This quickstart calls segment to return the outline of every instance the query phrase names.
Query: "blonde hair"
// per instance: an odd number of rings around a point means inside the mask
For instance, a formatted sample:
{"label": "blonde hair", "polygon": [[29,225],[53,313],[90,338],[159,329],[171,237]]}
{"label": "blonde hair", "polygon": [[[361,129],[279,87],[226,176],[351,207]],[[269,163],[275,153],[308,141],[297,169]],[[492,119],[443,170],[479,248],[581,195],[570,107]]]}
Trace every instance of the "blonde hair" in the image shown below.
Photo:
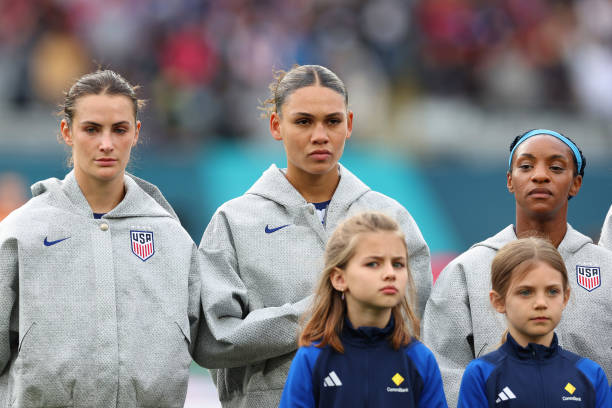
{"label": "blonde hair", "polygon": [[[567,270],[563,259],[556,248],[551,242],[545,239],[536,237],[529,237],[516,240],[509,243],[502,247],[497,253],[492,262],[491,269],[491,288],[500,296],[499,301],[504,301],[512,282],[525,276],[537,263],[542,262],[547,264],[554,269],[560,272],[562,276],[563,290],[565,293],[569,287],[569,282]],[[502,336],[502,343],[506,340],[507,329]]]}
{"label": "blonde hair", "polygon": [[[329,344],[335,350],[342,353],[344,349],[340,339],[340,334],[343,328],[346,311],[344,303],[341,298],[341,293],[333,288],[330,277],[332,272],[335,268],[344,269],[353,256],[361,234],[375,232],[393,232],[405,243],[405,237],[396,221],[382,213],[374,212],[365,212],[347,219],[338,226],[327,243],[324,257],[325,265],[315,292],[311,315],[304,328],[299,338],[299,346],[307,346],[318,341],[317,347],[322,347]],[[415,288],[413,279],[407,264],[408,274],[407,289],[399,304],[392,308],[392,315],[396,325],[390,337],[391,346],[395,349],[410,343],[412,337],[419,337],[419,320],[414,312]],[[406,260],[408,256],[406,251]]]}

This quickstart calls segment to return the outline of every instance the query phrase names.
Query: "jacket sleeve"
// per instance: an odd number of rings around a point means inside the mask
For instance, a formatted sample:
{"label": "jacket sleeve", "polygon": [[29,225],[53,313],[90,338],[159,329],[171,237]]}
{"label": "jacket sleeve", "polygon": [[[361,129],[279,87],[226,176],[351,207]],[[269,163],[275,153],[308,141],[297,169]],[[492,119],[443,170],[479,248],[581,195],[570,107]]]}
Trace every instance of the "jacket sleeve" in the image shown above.
{"label": "jacket sleeve", "polygon": [[596,390],[597,396],[596,395],[597,403],[596,408],[612,407],[612,389],[608,385],[608,381],[603,369],[600,368],[600,372],[599,379]]}
{"label": "jacket sleeve", "polygon": [[424,386],[419,399],[418,404],[418,408],[446,408],[448,407],[444,392],[442,380],[439,368],[433,353],[424,345],[420,343],[419,347],[422,363],[420,363],[419,371],[422,377]]}
{"label": "jacket sleeve", "polygon": [[475,357],[473,347],[473,332],[468,294],[463,264],[454,259],[441,273],[433,289],[432,294],[426,306],[423,322],[423,342],[432,349],[437,359],[441,372],[446,395],[450,406],[454,406],[457,400],[462,375],[465,368]]}
{"label": "jacket sleeve", "polygon": [[12,354],[12,350],[16,348],[16,344],[18,335],[16,324],[12,316],[16,312],[17,302],[18,257],[17,242],[15,239],[5,238],[2,233],[3,226],[0,222],[0,374],[4,373],[11,360]]}
{"label": "jacket sleeve", "polygon": [[409,258],[409,265],[415,284],[415,288],[417,293],[416,310],[417,316],[421,319],[423,318],[425,307],[432,291],[433,277],[431,267],[430,251],[415,221],[405,208],[401,207],[401,211],[397,216],[397,220],[402,230],[406,236],[406,241]]}
{"label": "jacket sleeve", "polygon": [[486,377],[479,360],[473,362],[465,370],[461,383],[458,401],[457,408],[488,408],[489,406],[486,393]]}
{"label": "jacket sleeve", "polygon": [[612,250],[612,206],[611,206],[605,218],[600,237],[598,244],[599,245]]}
{"label": "jacket sleeve", "polygon": [[202,315],[201,296],[201,260],[197,246],[193,244],[190,266],[190,270],[188,278],[188,294],[189,298],[188,302],[188,314],[190,329],[190,337],[191,341],[189,350],[193,357],[198,338],[201,324],[204,324],[204,319]]}
{"label": "jacket sleeve", "polygon": [[216,213],[205,232],[200,245],[200,255],[202,263],[202,286],[201,297],[205,324],[201,324],[194,358],[197,363],[207,368],[227,368],[244,366],[293,352],[297,349],[298,322],[300,317],[311,304],[311,295],[293,304],[288,303],[281,306],[249,310],[248,289],[239,272],[236,256],[227,222],[222,214]]}
{"label": "jacket sleeve", "polygon": [[596,408],[612,407],[612,391],[608,383],[608,380],[604,371],[597,363],[587,358],[582,358],[577,364],[577,366],[582,373],[587,377],[593,386],[596,396]]}
{"label": "jacket sleeve", "polygon": [[282,394],[279,408],[311,408],[315,407],[313,384],[313,367],[316,360],[309,351],[320,351],[307,348],[301,347],[298,351],[292,362],[289,372]]}

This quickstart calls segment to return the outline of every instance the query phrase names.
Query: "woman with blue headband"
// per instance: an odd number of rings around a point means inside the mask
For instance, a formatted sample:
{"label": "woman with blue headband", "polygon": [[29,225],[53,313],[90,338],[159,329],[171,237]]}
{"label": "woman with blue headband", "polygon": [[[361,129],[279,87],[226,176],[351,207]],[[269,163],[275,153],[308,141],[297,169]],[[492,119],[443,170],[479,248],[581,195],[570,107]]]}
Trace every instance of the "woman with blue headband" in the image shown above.
{"label": "woman with blue headband", "polygon": [[[515,197],[516,206],[515,223],[493,236],[473,246],[450,263],[439,276],[426,307],[423,322],[423,341],[434,351],[441,370],[449,406],[456,407],[459,388],[464,369],[471,360],[494,350],[499,344],[506,325],[502,315],[496,314],[489,301],[491,263],[498,250],[506,244],[519,238],[537,236],[546,238],[558,249],[567,267],[572,295],[557,330],[559,344],[568,350],[596,361],[603,367],[608,377],[612,376],[612,337],[604,334],[612,328],[611,300],[612,280],[602,275],[612,276],[612,252],[593,244],[591,239],[575,230],[567,222],[568,200],[578,194],[582,183],[586,161],[579,148],[568,138],[552,130],[536,129],[517,136],[511,144],[507,176],[507,188]],[[560,402],[563,397],[572,397],[572,387],[558,390]],[[535,304],[534,314],[546,315],[546,310]]]}

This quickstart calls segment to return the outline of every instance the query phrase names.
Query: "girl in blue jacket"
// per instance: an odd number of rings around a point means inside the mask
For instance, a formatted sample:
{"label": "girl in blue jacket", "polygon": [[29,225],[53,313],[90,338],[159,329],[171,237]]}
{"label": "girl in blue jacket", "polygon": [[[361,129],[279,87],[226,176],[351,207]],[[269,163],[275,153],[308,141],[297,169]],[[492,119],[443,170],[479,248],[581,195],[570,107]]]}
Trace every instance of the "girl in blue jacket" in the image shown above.
{"label": "girl in blue jacket", "polygon": [[605,373],[597,363],[560,348],[554,330],[569,299],[570,289],[565,264],[559,253],[551,243],[543,239],[531,237],[513,241],[499,250],[492,263],[490,301],[497,312],[505,314],[508,328],[502,339],[502,345],[495,351],[473,361],[466,368],[460,388],[458,407],[478,408],[483,407],[587,407],[591,408],[612,407],[612,396]]}
{"label": "girl in blue jacket", "polygon": [[397,223],[382,213],[366,212],[354,216],[339,225],[328,242],[324,256],[325,266],[315,294],[312,314],[299,339],[299,349],[292,363],[282,396],[280,407],[381,407],[385,406],[420,407],[447,407],[439,368],[431,351],[415,338],[419,332],[419,321],[414,312],[414,289],[414,283],[408,268],[407,250],[404,237]]}

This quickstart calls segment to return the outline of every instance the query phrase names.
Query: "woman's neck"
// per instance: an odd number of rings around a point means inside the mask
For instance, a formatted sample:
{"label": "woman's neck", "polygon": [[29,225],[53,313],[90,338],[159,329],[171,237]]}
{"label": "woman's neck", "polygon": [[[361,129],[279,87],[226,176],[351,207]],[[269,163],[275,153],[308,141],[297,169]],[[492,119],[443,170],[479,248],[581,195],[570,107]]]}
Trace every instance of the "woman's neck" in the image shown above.
{"label": "woman's neck", "polygon": [[93,213],[107,213],[117,206],[123,199],[125,195],[125,187],[123,174],[119,177],[114,178],[113,180],[105,181],[96,180],[86,176],[75,170],[75,177],[79,186]]}
{"label": "woman's neck", "polygon": [[340,179],[337,166],[325,174],[310,174],[289,165],[285,176],[290,183],[304,198],[308,202],[314,203],[328,201],[332,198]]}
{"label": "woman's neck", "polygon": [[553,217],[548,219],[543,219],[539,220],[527,217],[523,217],[517,212],[515,227],[515,231],[518,238],[522,238],[530,236],[534,236],[543,237],[551,241],[551,242],[556,248],[561,243],[567,231],[567,218],[565,213],[557,217]]}

